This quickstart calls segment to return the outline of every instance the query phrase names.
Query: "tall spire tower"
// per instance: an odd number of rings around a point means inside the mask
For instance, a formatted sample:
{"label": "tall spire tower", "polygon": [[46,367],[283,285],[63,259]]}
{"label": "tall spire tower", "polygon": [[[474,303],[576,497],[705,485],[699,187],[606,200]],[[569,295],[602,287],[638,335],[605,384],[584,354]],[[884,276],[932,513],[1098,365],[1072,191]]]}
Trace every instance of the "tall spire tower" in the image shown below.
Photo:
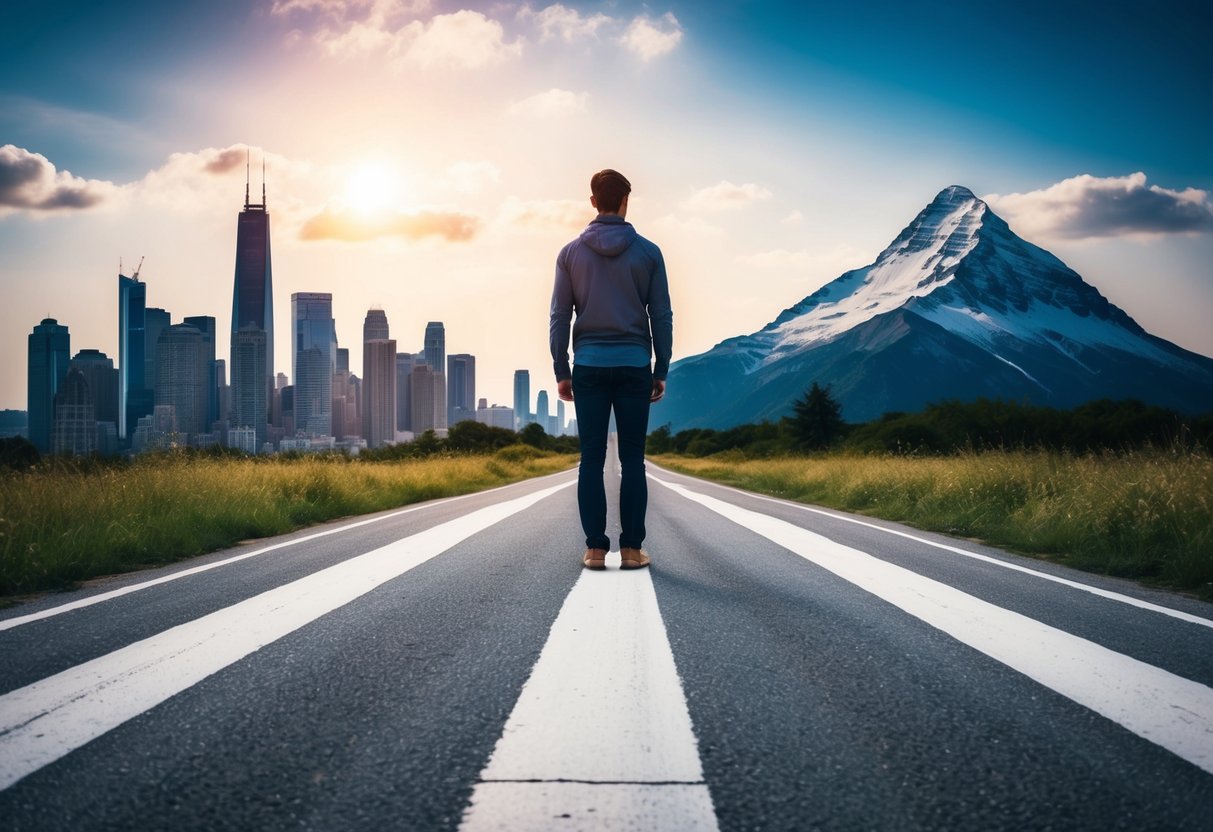
{"label": "tall spire tower", "polygon": [[238,218],[231,335],[232,340],[231,365],[233,409],[233,427],[251,427],[257,430],[258,445],[265,441],[274,380],[274,342],[272,277],[269,216],[266,210],[264,168],[263,175],[262,202],[258,204],[250,202],[251,158],[246,158],[246,194],[244,207]]}

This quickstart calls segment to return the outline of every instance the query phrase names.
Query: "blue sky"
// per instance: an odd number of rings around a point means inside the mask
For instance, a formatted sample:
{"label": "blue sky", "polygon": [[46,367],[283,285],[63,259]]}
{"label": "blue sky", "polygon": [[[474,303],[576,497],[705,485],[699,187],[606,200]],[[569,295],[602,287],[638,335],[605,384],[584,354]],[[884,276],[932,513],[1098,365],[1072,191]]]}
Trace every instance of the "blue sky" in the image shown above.
{"label": "blue sky", "polygon": [[[8,7],[0,34],[0,145],[14,148],[0,159],[0,278],[9,288],[2,347],[24,354],[24,335],[48,311],[72,328],[74,346],[116,351],[111,294],[116,259],[144,256],[151,300],[175,313],[228,317],[235,212],[243,195],[243,173],[233,161],[248,147],[269,160],[278,309],[288,309],[290,291],[334,291],[339,337],[354,349],[366,307],[383,306],[403,349],[417,346],[425,320],[445,319],[453,350],[481,354],[479,387],[488,399],[507,402],[513,368],[546,374],[544,327],[552,255],[585,222],[584,180],[597,167],[620,166],[638,187],[631,220],[666,249],[675,283],[677,358],[754,329],[847,268],[866,264],[944,186],[963,183],[982,196],[1024,236],[1054,252],[1154,333],[1213,355],[1208,317],[1213,308],[1213,104],[1213,5],[1207,2],[831,3],[479,3],[415,0],[216,0],[209,2],[42,3]],[[24,407],[24,375],[0,370],[0,407]],[[537,337],[501,340],[485,304]],[[349,219],[354,204],[378,207],[378,216]]]}

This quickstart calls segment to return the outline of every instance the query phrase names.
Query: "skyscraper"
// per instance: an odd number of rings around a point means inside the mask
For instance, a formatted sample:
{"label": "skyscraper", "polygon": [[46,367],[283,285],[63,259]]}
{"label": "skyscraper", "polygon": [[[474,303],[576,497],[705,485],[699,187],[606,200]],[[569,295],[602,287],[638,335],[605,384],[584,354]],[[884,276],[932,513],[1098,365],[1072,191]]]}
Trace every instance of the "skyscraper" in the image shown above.
{"label": "skyscraper", "polygon": [[396,358],[397,386],[397,431],[412,431],[411,396],[411,376],[416,362],[414,356],[409,353],[397,353]]}
{"label": "skyscraper", "polygon": [[[266,438],[269,400],[269,379],[266,368],[267,332],[251,323],[233,335],[231,360],[232,364],[230,392],[232,416],[232,427],[253,429],[256,437],[255,447],[259,449]],[[242,443],[247,441],[241,433]]]}
{"label": "skyscraper", "polygon": [[208,432],[207,409],[207,391],[209,372],[205,342],[202,332],[189,324],[177,324],[162,331],[157,344],[157,384],[155,395],[155,406],[172,405],[176,420],[176,430],[189,437]]}
{"label": "skyscraper", "polygon": [[448,426],[464,420],[474,420],[476,416],[475,379],[475,356],[468,354],[456,354],[447,357],[448,415]]}
{"label": "skyscraper", "polygon": [[171,316],[169,312],[161,308],[153,307],[147,307],[145,311],[144,353],[145,365],[145,388],[154,396],[158,379],[158,370],[157,351],[160,334],[171,325]]}
{"label": "skyscraper", "polygon": [[548,394],[546,390],[540,390],[537,395],[535,417],[535,421],[543,427],[546,433],[552,434],[549,413],[549,405]]}
{"label": "skyscraper", "polygon": [[[244,207],[238,218],[231,332],[232,342],[231,361],[232,395],[236,426],[252,427],[256,430],[258,446],[265,441],[269,406],[272,394],[274,329],[269,215],[266,206],[263,168],[262,202],[256,205],[250,201],[248,180],[246,176],[246,195]],[[261,331],[260,347],[256,349],[251,330]],[[258,363],[254,366],[240,363],[254,360]],[[242,417],[258,421],[242,421]]]}
{"label": "skyscraper", "polygon": [[426,362],[415,364],[410,378],[411,392],[411,420],[413,433],[418,436],[428,430],[437,428],[436,419],[437,404],[435,394],[437,386],[435,376]]}
{"label": "skyscraper", "polygon": [[386,340],[390,339],[389,325],[384,310],[371,308],[368,311],[364,319],[363,336],[363,341],[380,340]]}
{"label": "skyscraper", "polygon": [[219,401],[219,385],[218,366],[216,362],[217,334],[217,324],[214,316],[200,316],[183,317],[183,323],[193,326],[202,333],[207,372],[207,392],[205,426],[208,433],[215,421],[220,420]]}
{"label": "skyscraper", "polygon": [[119,275],[119,392],[118,435],[120,440],[128,441],[140,417],[151,414],[152,398],[147,382],[145,359],[146,284],[139,282],[137,271],[133,277]]}
{"label": "skyscraper", "polygon": [[389,338],[388,322],[384,310],[372,309],[367,312],[364,322],[363,365],[363,435],[368,447],[373,449],[395,441],[397,422],[397,380],[396,341]]}
{"label": "skyscraper", "polygon": [[332,293],[295,293],[291,295],[293,331],[294,423],[297,430],[312,436],[333,435],[332,403],[333,399],[333,379],[337,364],[337,342],[332,310]]}
{"label": "skyscraper", "polygon": [[68,328],[59,324],[55,319],[47,318],[34,328],[28,339],[27,403],[29,439],[41,453],[52,452],[52,433],[55,397],[68,372],[70,348],[70,338]]}
{"label": "skyscraper", "polygon": [[95,408],[95,415],[98,422],[110,422],[116,427],[118,421],[119,403],[119,375],[112,360],[106,354],[95,349],[82,349],[68,362],[71,367],[80,369],[88,385]]}
{"label": "skyscraper", "polygon": [[424,337],[424,354],[426,362],[434,373],[444,373],[446,368],[445,331],[443,322],[429,322],[426,326]]}
{"label": "skyscraper", "polygon": [[54,416],[51,447],[55,454],[87,456],[97,450],[97,425],[93,400],[87,381],[80,369],[72,367],[68,371],[55,397]]}
{"label": "skyscraper", "polygon": [[556,435],[563,435],[565,432],[565,405],[564,401],[558,398],[556,402]]}
{"label": "skyscraper", "polygon": [[349,349],[338,347],[336,351],[336,369],[333,376],[332,435],[339,440],[360,437],[361,421],[358,398],[360,393],[360,383],[356,375],[351,374],[349,370]]}
{"label": "skyscraper", "polygon": [[514,405],[516,429],[520,431],[529,421],[530,393],[530,385],[529,370],[516,370],[514,377]]}

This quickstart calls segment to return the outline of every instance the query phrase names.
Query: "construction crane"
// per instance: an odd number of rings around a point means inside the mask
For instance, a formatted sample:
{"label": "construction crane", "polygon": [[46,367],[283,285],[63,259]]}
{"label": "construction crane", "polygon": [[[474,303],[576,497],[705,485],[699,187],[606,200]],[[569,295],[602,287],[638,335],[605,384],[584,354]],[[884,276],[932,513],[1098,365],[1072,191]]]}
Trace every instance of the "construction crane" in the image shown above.
{"label": "construction crane", "polygon": [[132,275],[132,280],[138,281],[139,276],[143,262],[145,258],[144,256],[141,256],[139,263],[134,271]]}

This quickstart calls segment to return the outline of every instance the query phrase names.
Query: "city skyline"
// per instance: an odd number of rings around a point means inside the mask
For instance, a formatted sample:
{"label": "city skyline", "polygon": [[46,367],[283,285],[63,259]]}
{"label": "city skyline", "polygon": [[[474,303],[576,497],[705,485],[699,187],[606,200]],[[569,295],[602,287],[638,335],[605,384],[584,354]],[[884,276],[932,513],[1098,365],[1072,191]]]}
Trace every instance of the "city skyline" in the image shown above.
{"label": "city skyline", "polygon": [[[1047,247],[1151,332],[1206,355],[1213,354],[1211,263],[1213,259],[1213,163],[1205,146],[1213,121],[1207,105],[1213,60],[1203,43],[1213,9],[1191,2],[992,5],[874,2],[861,8],[822,3],[459,3],[442,0],[301,0],[96,4],[54,1],[10,10],[0,45],[0,276],[7,295],[0,349],[19,349],[28,330],[48,314],[71,328],[76,341],[117,357],[119,342],[110,320],[115,266],[139,262],[159,307],[213,315],[223,324],[232,271],[232,207],[261,188],[273,219],[273,279],[280,309],[294,291],[332,292],[338,339],[362,367],[359,323],[366,308],[384,308],[400,333],[441,319],[461,350],[477,356],[481,393],[507,403],[512,370],[529,366],[538,385],[551,386],[545,327],[555,253],[591,218],[587,177],[607,165],[624,171],[636,186],[628,217],[666,253],[674,304],[676,360],[761,326],[845,270],[871,263],[912,213],[948,184],[969,186],[1028,240]],[[26,379],[11,362],[0,365],[0,407],[22,409]],[[265,348],[280,371],[292,349],[283,317]],[[233,374],[227,338],[218,338],[217,355]]]}

